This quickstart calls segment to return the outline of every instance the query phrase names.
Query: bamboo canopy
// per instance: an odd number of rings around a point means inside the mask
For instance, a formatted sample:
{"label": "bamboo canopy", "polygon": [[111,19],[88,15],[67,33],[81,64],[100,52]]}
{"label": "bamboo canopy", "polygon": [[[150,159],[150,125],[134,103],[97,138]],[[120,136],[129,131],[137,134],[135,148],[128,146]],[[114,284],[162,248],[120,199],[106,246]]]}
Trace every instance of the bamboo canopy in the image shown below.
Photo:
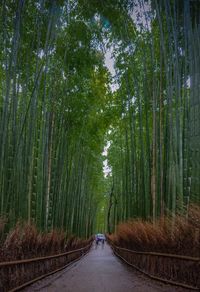
{"label": "bamboo canopy", "polygon": [[[108,219],[110,231],[114,230],[116,223],[132,218],[139,217],[155,220],[169,211],[174,215],[179,212],[186,214],[190,203],[200,203],[200,104],[199,98],[200,70],[200,2],[193,0],[176,1],[114,0],[109,1],[59,0],[16,1],[2,0],[0,6],[0,204],[0,216],[8,219],[8,229],[15,225],[18,220],[34,222],[40,230],[63,229],[86,238],[94,232],[99,221],[102,227]],[[110,141],[107,159],[113,171],[104,179],[102,168],[104,158],[102,154],[105,144]],[[115,72],[113,76],[105,62],[105,56],[108,50],[112,52]],[[109,209],[109,215],[106,219],[105,214]]]}

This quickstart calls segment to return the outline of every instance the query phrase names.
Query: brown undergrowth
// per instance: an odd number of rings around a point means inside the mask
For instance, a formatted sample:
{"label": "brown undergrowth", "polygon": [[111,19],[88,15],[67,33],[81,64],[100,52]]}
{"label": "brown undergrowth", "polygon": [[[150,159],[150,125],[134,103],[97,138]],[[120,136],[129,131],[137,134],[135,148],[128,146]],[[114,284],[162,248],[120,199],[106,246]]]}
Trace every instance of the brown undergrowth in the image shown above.
{"label": "brown undergrowth", "polygon": [[[35,226],[33,225],[22,223],[18,223],[7,235],[1,243],[0,252],[0,262],[16,260],[38,257],[46,256],[60,253],[77,249],[84,247],[90,243],[92,239],[84,240],[57,230],[53,230],[48,233],[43,232],[39,232]],[[0,234],[3,229],[4,224],[2,219],[2,224],[0,224]]]}
{"label": "brown undergrowth", "polygon": [[149,222],[142,220],[131,220],[125,223],[119,224],[117,228],[116,233],[108,236],[111,241],[117,246],[138,251],[146,251],[176,254],[192,256],[196,257],[200,257],[200,206],[192,205],[189,210],[188,216],[184,216],[178,215],[176,217],[170,216],[165,217],[160,219],[155,223]]}

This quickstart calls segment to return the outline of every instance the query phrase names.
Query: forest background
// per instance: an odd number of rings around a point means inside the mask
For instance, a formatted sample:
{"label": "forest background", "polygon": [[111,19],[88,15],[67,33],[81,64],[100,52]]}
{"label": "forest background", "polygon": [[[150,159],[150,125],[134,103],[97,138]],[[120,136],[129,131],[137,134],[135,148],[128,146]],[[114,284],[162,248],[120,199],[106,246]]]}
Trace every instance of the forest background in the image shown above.
{"label": "forest background", "polygon": [[[0,142],[0,212],[2,219],[2,231],[7,232],[20,220],[35,224],[39,230],[48,231],[58,228],[81,237],[88,237],[96,231],[114,231],[117,224],[132,218],[142,218],[154,221],[161,216],[168,214],[174,216],[181,213],[187,216],[188,209],[191,203],[199,204],[200,200],[200,108],[199,104],[200,64],[200,8],[199,1],[184,0],[144,1],[115,0],[103,1],[66,0],[8,1],[2,0],[0,7]],[[104,159],[103,152],[107,153],[108,169],[106,178],[102,170]],[[111,56],[109,61],[113,66],[112,73],[104,60],[109,51]]]}

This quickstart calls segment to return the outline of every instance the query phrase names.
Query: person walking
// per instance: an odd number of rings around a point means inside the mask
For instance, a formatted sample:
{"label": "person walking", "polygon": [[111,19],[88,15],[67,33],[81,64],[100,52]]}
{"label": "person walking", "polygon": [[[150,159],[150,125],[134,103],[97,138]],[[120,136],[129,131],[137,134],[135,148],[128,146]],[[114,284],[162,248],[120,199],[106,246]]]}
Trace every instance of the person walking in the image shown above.
{"label": "person walking", "polygon": [[97,234],[95,237],[95,247],[97,250],[98,243],[99,245],[100,240]]}

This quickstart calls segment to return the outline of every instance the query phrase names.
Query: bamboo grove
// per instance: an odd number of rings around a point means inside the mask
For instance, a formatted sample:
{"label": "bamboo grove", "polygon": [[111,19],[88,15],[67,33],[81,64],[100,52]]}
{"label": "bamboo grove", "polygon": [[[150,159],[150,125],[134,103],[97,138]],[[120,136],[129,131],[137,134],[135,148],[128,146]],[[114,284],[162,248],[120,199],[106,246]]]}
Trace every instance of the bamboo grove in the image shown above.
{"label": "bamboo grove", "polygon": [[[113,173],[113,184],[109,206],[112,211],[108,219],[109,228],[113,230],[117,223],[132,218],[137,217],[154,220],[158,217],[169,213],[173,215],[181,212],[187,215],[187,211],[190,203],[200,203],[200,158],[199,154],[200,144],[199,86],[200,82],[199,76],[200,48],[200,1],[151,1],[151,8],[148,1],[137,1],[139,10],[143,15],[142,21],[138,24],[137,31],[132,30],[126,22],[126,35],[123,35],[124,40],[116,51],[116,59],[117,81],[120,87],[115,94],[115,101],[119,106],[117,127],[113,126],[109,139],[113,142],[110,151],[110,163]],[[133,13],[135,8],[134,4],[130,9]]]}
{"label": "bamboo grove", "polygon": [[[56,228],[64,229],[83,237],[87,237],[94,232],[97,221],[102,219],[99,213],[101,208],[107,212],[108,229],[112,231],[117,223],[134,217],[155,218],[170,211],[173,215],[180,211],[186,212],[190,202],[200,203],[200,158],[199,154],[200,144],[199,72],[200,64],[200,4],[198,0],[154,0],[150,1],[142,0],[62,0],[12,1],[2,0],[0,6],[0,122],[0,215],[8,219],[8,228],[12,227],[19,219],[35,223],[39,229],[47,231]],[[103,161],[102,152],[108,140],[111,144],[108,153],[108,160],[113,172],[106,178],[103,177],[102,166]],[[112,50],[115,70],[113,77],[105,63],[106,49]],[[110,88],[111,83],[115,84],[114,91]]]}
{"label": "bamboo grove", "polygon": [[96,24],[84,18],[83,9],[76,1],[1,1],[1,46],[1,85],[0,89],[1,99],[0,108],[1,130],[1,141],[0,145],[1,161],[0,175],[1,187],[1,196],[0,205],[1,215],[9,219],[8,226],[12,226],[20,219],[35,223],[39,229],[48,231],[53,228],[64,229],[79,236],[88,236],[93,232],[100,188],[98,183],[101,179],[102,159],[100,154],[103,148],[103,137],[107,124],[106,109],[109,105],[109,91],[107,87],[108,74],[104,66],[102,54],[98,47],[101,37]]}

